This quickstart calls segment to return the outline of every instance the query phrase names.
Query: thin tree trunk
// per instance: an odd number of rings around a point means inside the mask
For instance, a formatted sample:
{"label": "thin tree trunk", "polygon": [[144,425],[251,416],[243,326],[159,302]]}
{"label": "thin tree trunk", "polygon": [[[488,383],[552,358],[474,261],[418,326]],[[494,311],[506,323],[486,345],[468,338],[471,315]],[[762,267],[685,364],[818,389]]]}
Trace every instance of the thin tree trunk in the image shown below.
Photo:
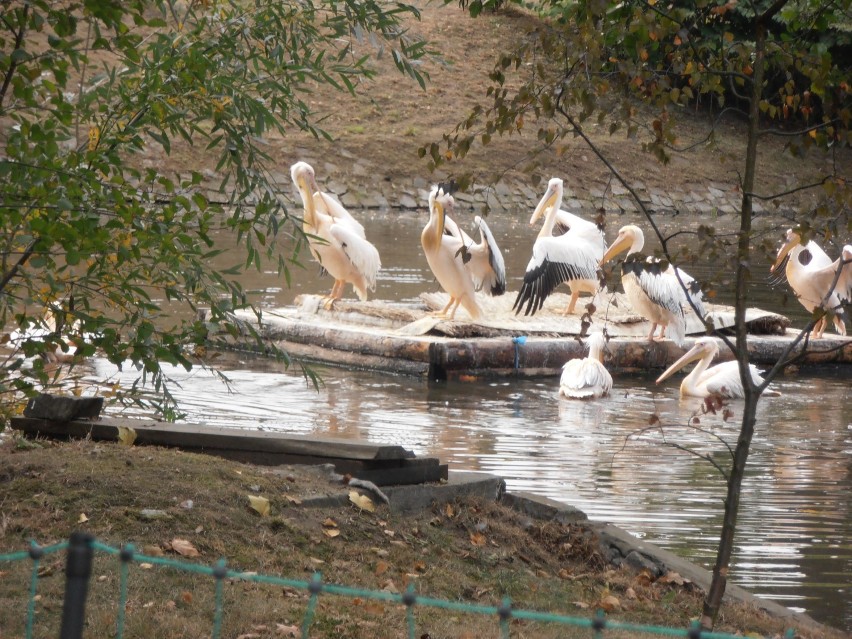
{"label": "thin tree trunk", "polygon": [[764,78],[767,14],[757,18],[755,32],[755,43],[754,72],[751,98],[745,167],[742,186],[741,224],[738,241],[736,273],[735,326],[737,350],[735,354],[738,362],[744,390],[744,401],[741,428],[728,481],[722,527],[712,581],[704,602],[701,624],[705,629],[712,629],[716,619],[725,593],[733,548],[741,495],[741,488],[755,426],[757,402],[761,394],[752,382],[750,373],[745,319],[748,297],[747,289],[751,274],[751,247],[752,197],[756,171],[760,97]]}

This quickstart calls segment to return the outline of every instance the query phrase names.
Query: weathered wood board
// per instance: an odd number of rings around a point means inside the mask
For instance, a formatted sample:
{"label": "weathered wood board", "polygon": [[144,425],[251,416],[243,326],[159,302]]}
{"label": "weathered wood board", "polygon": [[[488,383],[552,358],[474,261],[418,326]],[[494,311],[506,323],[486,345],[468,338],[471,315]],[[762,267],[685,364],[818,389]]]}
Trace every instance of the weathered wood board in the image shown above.
{"label": "weathered wood board", "polygon": [[416,458],[412,452],[397,445],[385,445],[356,440],[301,436],[269,431],[255,431],[147,420],[119,418],[79,419],[63,422],[35,418],[17,417],[12,419],[12,428],[30,436],[61,438],[88,438],[105,441],[119,441],[120,428],[132,428],[136,434],[135,445],[154,445],[176,447],[186,450],[210,454],[234,460],[263,465],[302,464],[333,464],[337,472],[372,481],[377,485],[420,483],[447,479],[447,467],[434,458]]}
{"label": "weathered wood board", "polygon": [[[421,295],[425,308],[396,306],[383,302],[337,302],[332,311],[321,308],[318,296],[301,296],[292,307],[266,309],[257,328],[264,340],[297,357],[326,364],[427,377],[431,379],[481,377],[558,375],[567,359],[585,356],[585,346],[577,337],[582,329],[580,315],[564,317],[561,313],[568,301],[567,294],[550,295],[543,309],[532,317],[516,316],[510,307],[515,296],[509,293],[500,298],[480,297],[485,318],[473,323],[461,309],[454,321],[441,320],[429,314],[430,310],[443,308],[447,298],[443,293]],[[608,367],[620,372],[665,368],[684,352],[670,340],[648,341],[649,323],[632,312],[622,294],[606,295],[606,308],[598,307],[591,316],[591,329],[605,328],[610,337]],[[761,365],[775,364],[798,333],[789,329],[787,317],[757,309],[749,309],[746,316],[750,331],[749,346],[752,362]],[[852,339],[827,334],[822,340],[810,340],[806,350],[798,349],[798,363],[852,363]],[[733,308],[709,305],[714,324],[723,332],[733,324]],[[695,316],[688,321],[688,334],[704,334],[704,328]],[[229,342],[234,347],[252,347],[251,337]],[[248,313],[239,315],[244,321],[256,323],[256,318]],[[723,349],[720,360],[732,357]]]}

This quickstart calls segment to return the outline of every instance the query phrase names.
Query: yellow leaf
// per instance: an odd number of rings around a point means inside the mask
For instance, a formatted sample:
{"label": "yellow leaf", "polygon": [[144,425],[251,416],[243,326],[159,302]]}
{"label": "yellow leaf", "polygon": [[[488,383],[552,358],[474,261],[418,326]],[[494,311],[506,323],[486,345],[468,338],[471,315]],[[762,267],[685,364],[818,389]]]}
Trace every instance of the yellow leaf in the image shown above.
{"label": "yellow leaf", "polygon": [[334,538],[340,535],[340,530],[339,530],[335,528],[327,528],[323,530],[323,532],[326,536],[330,538]]}
{"label": "yellow leaf", "polygon": [[602,598],[599,604],[601,608],[607,612],[611,612],[617,610],[618,610],[622,607],[618,598],[612,595],[609,595]]}
{"label": "yellow leaf", "polygon": [[270,514],[270,503],[267,498],[260,496],[248,495],[251,508],[264,517]]}
{"label": "yellow leaf", "polygon": [[361,509],[371,512],[375,512],[376,508],[375,505],[370,498],[357,492],[352,489],[349,493],[349,500]]}
{"label": "yellow leaf", "polygon": [[196,557],[200,555],[199,551],[194,547],[192,543],[187,540],[178,538],[175,538],[170,542],[170,546],[173,551],[183,556],[190,557]]}
{"label": "yellow leaf", "polygon": [[99,140],[100,134],[100,129],[95,125],[91,125],[88,134],[88,150],[93,151],[97,148]]}
{"label": "yellow leaf", "polygon": [[81,513],[78,518],[77,523],[84,523],[88,521],[89,521],[89,519],[85,513]]}
{"label": "yellow leaf", "polygon": [[118,438],[119,442],[123,444],[128,446],[132,446],[135,442],[137,435],[136,431],[131,427],[118,426]]}
{"label": "yellow leaf", "polygon": [[298,498],[292,496],[286,495],[285,494],[285,499],[290,503],[296,505],[301,505],[302,501]]}
{"label": "yellow leaf", "polygon": [[486,543],[486,537],[481,533],[477,532],[470,533],[470,542],[475,546],[484,546]]}
{"label": "yellow leaf", "polygon": [[323,523],[322,525],[325,527],[330,528],[334,528],[338,527],[338,525],[336,521],[331,518],[327,518]]}

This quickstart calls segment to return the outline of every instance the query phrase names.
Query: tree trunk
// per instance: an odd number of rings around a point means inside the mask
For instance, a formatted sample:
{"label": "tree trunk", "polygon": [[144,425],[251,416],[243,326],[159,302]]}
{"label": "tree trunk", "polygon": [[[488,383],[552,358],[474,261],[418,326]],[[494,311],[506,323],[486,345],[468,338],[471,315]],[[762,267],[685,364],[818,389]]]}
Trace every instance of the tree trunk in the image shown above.
{"label": "tree trunk", "polygon": [[[766,24],[772,15],[768,12],[756,19],[755,32],[754,76],[750,99],[749,120],[745,166],[742,184],[741,224],[738,241],[736,276],[735,327],[737,349],[735,355],[737,359],[745,393],[741,428],[728,481],[722,528],[711,584],[704,602],[701,621],[702,628],[713,629],[725,592],[733,549],[743,480],[756,420],[756,408],[760,393],[752,382],[750,374],[745,317],[748,299],[747,288],[751,273],[750,253],[752,211],[752,195],[754,190],[759,130],[759,105],[764,78],[765,64]],[[773,14],[783,6],[783,0],[779,0],[771,9]]]}

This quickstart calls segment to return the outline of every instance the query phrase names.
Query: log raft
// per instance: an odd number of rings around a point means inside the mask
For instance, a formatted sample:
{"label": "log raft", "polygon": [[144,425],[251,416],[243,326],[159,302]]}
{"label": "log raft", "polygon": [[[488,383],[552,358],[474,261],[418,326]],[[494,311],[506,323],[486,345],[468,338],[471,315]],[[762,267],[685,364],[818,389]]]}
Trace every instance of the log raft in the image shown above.
{"label": "log raft", "polygon": [[[683,354],[683,350],[669,340],[648,342],[649,323],[632,312],[622,294],[607,295],[606,307],[587,307],[585,315],[561,316],[561,311],[567,304],[567,294],[550,295],[543,309],[532,317],[516,316],[511,310],[512,293],[499,298],[478,298],[486,319],[474,322],[460,309],[454,321],[440,320],[429,313],[443,307],[447,299],[444,293],[422,294],[423,307],[393,305],[382,301],[360,302],[337,301],[332,311],[321,308],[319,296],[300,295],[293,306],[264,310],[258,326],[255,314],[237,314],[241,321],[254,324],[264,343],[274,345],[295,358],[328,365],[417,376],[434,380],[491,377],[533,377],[558,375],[565,361],[587,354],[579,336],[586,322],[587,331],[605,329],[610,337],[607,365],[612,371],[625,373],[664,369]],[[774,365],[798,334],[785,316],[759,309],[749,309],[746,314],[751,362],[758,365]],[[822,339],[805,341],[797,346],[795,364],[852,363],[852,338],[826,334]],[[732,307],[710,306],[711,317],[718,332],[729,332],[734,320]],[[257,343],[248,330],[244,337],[218,342],[232,348],[257,349]],[[695,338],[707,332],[697,317],[688,319],[687,334]],[[719,360],[731,359],[733,355],[724,348]]]}

